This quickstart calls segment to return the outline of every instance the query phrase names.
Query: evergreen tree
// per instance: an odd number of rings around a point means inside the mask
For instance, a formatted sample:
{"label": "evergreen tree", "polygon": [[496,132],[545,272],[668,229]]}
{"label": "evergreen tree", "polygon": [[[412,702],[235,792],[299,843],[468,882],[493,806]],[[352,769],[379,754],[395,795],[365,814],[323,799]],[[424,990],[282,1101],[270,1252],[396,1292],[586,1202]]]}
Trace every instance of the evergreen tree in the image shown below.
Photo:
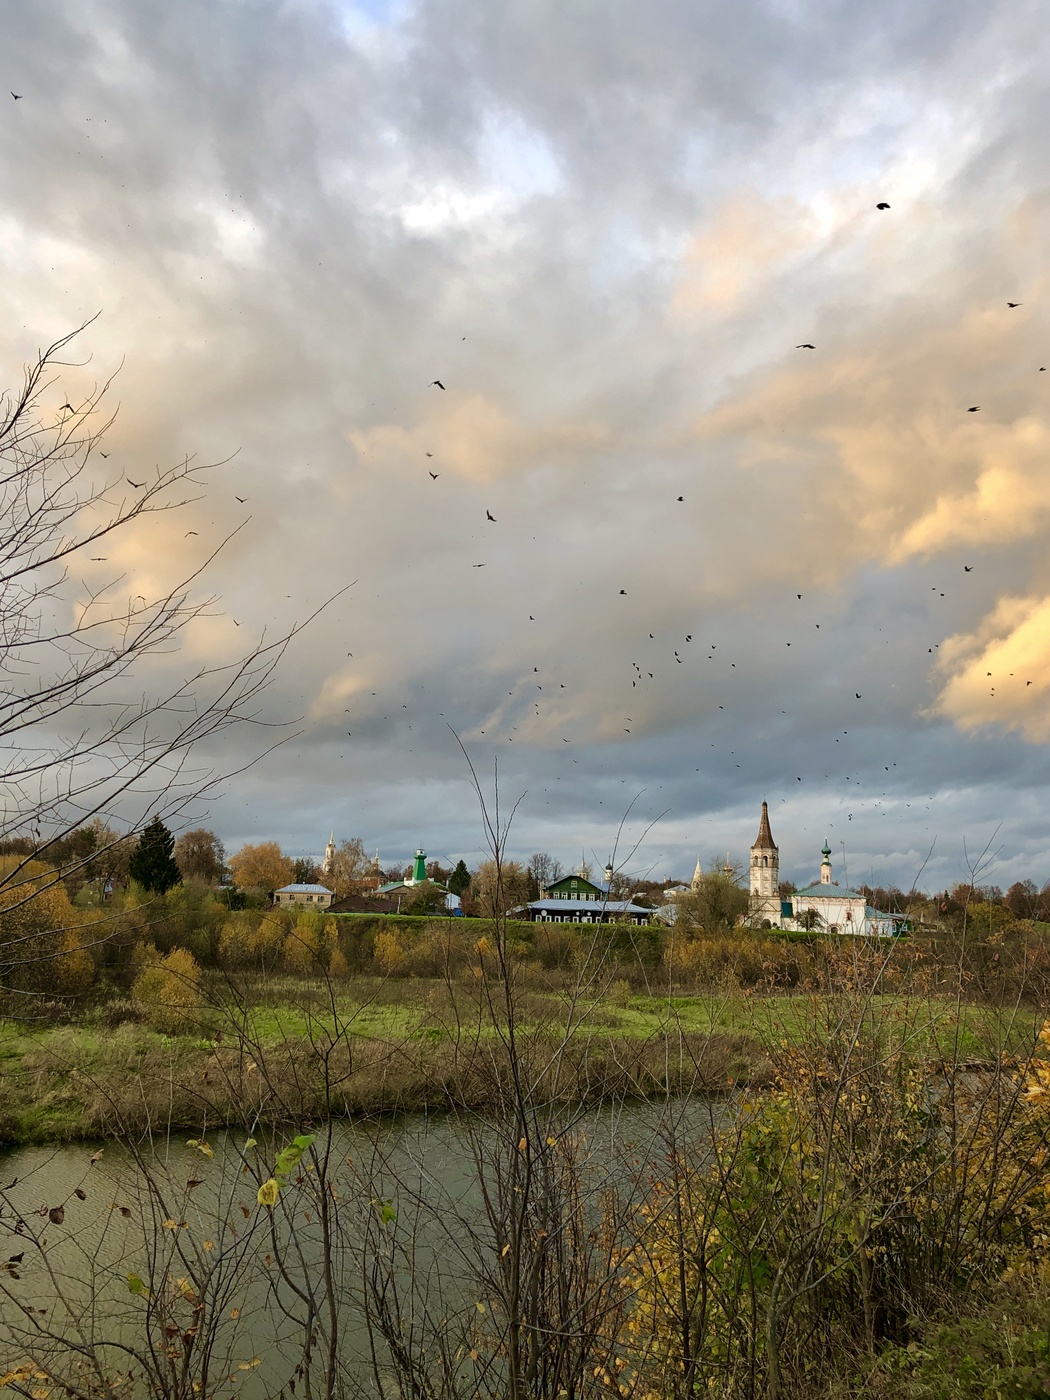
{"label": "evergreen tree", "polygon": [[471,875],[462,859],[457,864],[447,883],[450,891],[457,896],[462,895],[463,891],[470,885]]}
{"label": "evergreen tree", "polygon": [[181,882],[182,877],[173,854],[175,842],[172,834],[159,817],[155,817],[145,828],[129,863],[129,876],[149,892],[161,894]]}

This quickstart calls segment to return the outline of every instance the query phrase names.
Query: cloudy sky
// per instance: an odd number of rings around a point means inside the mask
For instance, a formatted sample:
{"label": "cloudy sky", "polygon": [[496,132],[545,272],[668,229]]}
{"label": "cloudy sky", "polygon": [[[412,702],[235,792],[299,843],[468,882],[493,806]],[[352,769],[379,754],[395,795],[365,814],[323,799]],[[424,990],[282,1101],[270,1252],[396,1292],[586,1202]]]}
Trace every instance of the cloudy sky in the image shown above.
{"label": "cloudy sky", "polygon": [[[241,519],[248,523],[207,575],[223,612],[189,637],[183,661],[232,656],[265,627],[272,636],[351,583],[294,644],[265,702],[268,717],[293,720],[296,737],[227,787],[206,816],[228,845],[272,837],[294,853],[319,853],[332,828],[397,861],[419,844],[438,857],[481,858],[484,838],[457,735],[506,806],[523,793],[508,851],[606,859],[631,801],[618,853],[632,871],[688,875],[697,855],[745,857],[766,797],[785,875],[808,881],[828,835],[841,879],[950,884],[991,838],[996,883],[1050,878],[1050,457],[1049,31],[1037,0],[645,0],[374,0],[332,5],[300,0],[38,0],[4,11],[0,119],[0,368],[8,385],[40,344],[101,312],[80,342],[96,376],[121,368],[109,460],[132,475],[190,452],[222,466],[202,501],[120,546],[131,592],[185,570]],[[250,732],[211,757],[233,767],[259,742]]]}

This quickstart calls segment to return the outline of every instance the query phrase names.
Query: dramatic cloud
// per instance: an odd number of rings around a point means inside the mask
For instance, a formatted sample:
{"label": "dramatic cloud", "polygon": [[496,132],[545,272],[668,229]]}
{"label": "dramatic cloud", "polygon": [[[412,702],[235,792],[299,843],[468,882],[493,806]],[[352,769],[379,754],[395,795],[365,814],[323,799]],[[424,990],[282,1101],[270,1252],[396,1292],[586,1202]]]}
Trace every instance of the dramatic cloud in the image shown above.
{"label": "dramatic cloud", "polygon": [[[266,706],[296,737],[230,786],[209,816],[230,847],[264,836],[316,853],[333,827],[394,859],[421,843],[441,855],[479,852],[481,835],[457,732],[488,779],[497,754],[505,797],[527,790],[511,847],[607,857],[630,800],[632,841],[657,818],[631,868],[687,875],[698,852],[742,855],[768,796],[787,874],[811,875],[826,833],[854,877],[949,882],[997,827],[1001,878],[1050,876],[1045,819],[1050,702],[1050,582],[1043,559],[1050,514],[1046,24],[1037,3],[849,6],[829,0],[552,6],[537,0],[163,5],[159,0],[44,0],[13,15],[5,31],[5,85],[25,95],[0,111],[2,376],[10,384],[36,346],[100,311],[63,393],[120,370],[108,462],[128,477],[191,453],[218,466],[202,499],[144,529],[84,575],[92,587],[119,570],[132,594],[189,571],[245,521],[206,576],[220,600],[170,666],[222,661],[264,630],[271,636],[345,589],[294,644]],[[247,733],[214,760],[234,768],[253,752]]]}

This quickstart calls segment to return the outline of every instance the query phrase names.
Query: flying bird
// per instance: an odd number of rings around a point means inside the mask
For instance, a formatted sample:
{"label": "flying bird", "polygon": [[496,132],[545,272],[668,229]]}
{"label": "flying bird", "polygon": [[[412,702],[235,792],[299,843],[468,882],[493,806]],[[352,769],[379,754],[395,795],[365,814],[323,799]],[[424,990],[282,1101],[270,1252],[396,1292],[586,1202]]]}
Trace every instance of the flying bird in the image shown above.
{"label": "flying bird", "polygon": [[619,592],[621,597],[622,596],[626,596],[626,590],[622,589]]}
{"label": "flying bird", "polygon": [[471,566],[477,568],[481,568],[487,565],[484,563],[476,563]]}
{"label": "flying bird", "polygon": [[815,350],[815,345],[808,343],[797,344],[795,348],[803,348],[813,350]]}
{"label": "flying bird", "polygon": [[966,410],[971,413],[975,412],[980,411],[980,406],[972,406]]}
{"label": "flying bird", "polygon": [[92,556],[90,558],[92,562],[104,562],[108,560],[108,556]]}
{"label": "flying bird", "polygon": [[100,452],[100,456],[104,459],[108,459],[109,454],[104,453]]}
{"label": "flying bird", "polygon": [[22,100],[23,95],[11,92],[11,96],[15,101]]}
{"label": "flying bird", "polygon": [[246,503],[247,498],[242,498],[235,496],[235,500],[239,503]]}
{"label": "flying bird", "polygon": [[429,452],[424,453],[428,458],[432,458],[433,454]]}
{"label": "flying bird", "polygon": [[1020,303],[1016,303],[1008,301],[1007,304],[1008,308],[1015,308],[1023,304]]}
{"label": "flying bird", "polygon": [[891,209],[889,203],[883,201],[877,203],[876,208],[879,210],[884,210]]}
{"label": "flying bird", "polygon": [[855,698],[859,699],[862,698],[860,694],[861,693],[855,693]]}
{"label": "flying bird", "polygon": [[487,508],[486,510],[486,516],[487,520],[491,522],[496,523],[496,519]]}
{"label": "flying bird", "polygon": [[145,483],[136,483],[129,478],[128,479],[128,483],[137,489],[142,489],[145,485]]}
{"label": "flying bird", "polygon": [[440,474],[429,472],[430,477],[434,480],[438,479]]}
{"label": "flying bird", "polygon": [[198,535],[198,531],[193,530],[185,532],[184,537],[194,536]]}
{"label": "flying bird", "polygon": [[436,379],[437,380],[431,382],[427,387],[432,387],[436,385],[438,387],[444,391],[445,387],[441,381]]}
{"label": "flying bird", "polygon": [[681,496],[680,495],[677,499],[678,502],[683,502],[685,497]]}
{"label": "flying bird", "polygon": [[971,572],[973,566],[964,566],[964,571],[967,572]]}

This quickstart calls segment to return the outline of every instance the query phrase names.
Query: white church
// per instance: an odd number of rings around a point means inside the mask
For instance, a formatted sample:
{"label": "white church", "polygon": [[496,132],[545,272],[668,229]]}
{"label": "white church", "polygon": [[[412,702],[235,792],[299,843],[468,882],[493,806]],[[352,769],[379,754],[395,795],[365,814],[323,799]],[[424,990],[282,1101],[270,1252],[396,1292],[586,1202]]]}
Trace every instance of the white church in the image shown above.
{"label": "white church", "polygon": [[832,878],[831,852],[826,840],[823,849],[819,881],[782,897],[779,890],[779,851],[772,838],[767,803],[763,800],[758,836],[750,851],[750,889],[749,918],[757,926],[793,930],[809,928],[834,933],[867,937],[890,937],[900,931],[902,916],[877,911],[867,904],[865,894],[839,885]]}

